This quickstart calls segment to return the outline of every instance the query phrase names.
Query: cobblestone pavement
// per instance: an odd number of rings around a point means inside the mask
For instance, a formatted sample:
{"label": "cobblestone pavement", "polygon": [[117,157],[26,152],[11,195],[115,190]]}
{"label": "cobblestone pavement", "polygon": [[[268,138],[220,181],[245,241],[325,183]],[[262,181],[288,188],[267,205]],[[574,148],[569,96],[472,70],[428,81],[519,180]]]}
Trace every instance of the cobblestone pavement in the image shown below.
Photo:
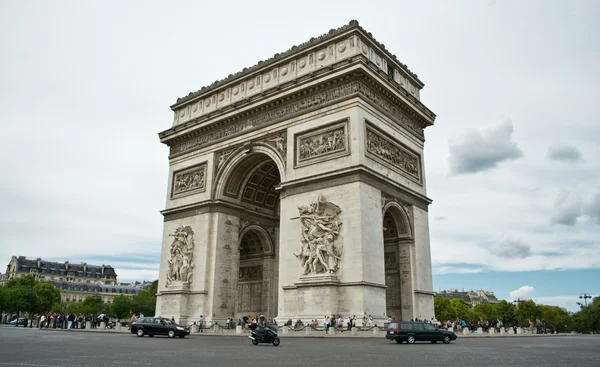
{"label": "cobblestone pavement", "polygon": [[265,345],[253,346],[249,339],[240,337],[195,335],[184,339],[170,339],[163,337],[141,338],[125,333],[108,333],[52,332],[21,328],[1,327],[0,332],[0,366],[63,367],[87,366],[244,366],[256,365],[260,367],[277,366],[421,366],[550,366],[600,365],[600,336],[566,336],[515,338],[462,338],[448,345],[425,343],[411,345],[389,342],[384,339],[318,338],[283,338],[280,346]]}

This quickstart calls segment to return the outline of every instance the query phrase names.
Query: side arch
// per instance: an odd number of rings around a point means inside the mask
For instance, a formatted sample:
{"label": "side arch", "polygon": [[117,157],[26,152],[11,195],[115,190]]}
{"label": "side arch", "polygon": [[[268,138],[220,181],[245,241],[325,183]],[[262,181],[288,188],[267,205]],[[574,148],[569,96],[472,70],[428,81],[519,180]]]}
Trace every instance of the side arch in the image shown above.
{"label": "side arch", "polygon": [[401,205],[395,201],[388,202],[383,208],[382,211],[384,217],[389,212],[395,222],[398,229],[398,239],[413,239],[413,231],[412,226],[409,215],[405,208]]}

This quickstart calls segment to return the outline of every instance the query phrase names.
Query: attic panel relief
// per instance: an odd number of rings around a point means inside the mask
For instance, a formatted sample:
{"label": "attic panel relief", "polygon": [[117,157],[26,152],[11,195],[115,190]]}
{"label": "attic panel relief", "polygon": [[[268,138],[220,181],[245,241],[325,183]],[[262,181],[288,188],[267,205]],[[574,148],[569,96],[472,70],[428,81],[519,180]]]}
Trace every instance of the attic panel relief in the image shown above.
{"label": "attic panel relief", "polygon": [[420,156],[408,148],[397,142],[390,136],[376,129],[368,124],[366,124],[366,132],[365,136],[366,142],[366,155],[401,173],[406,175],[421,184],[421,169]]}
{"label": "attic panel relief", "polygon": [[206,187],[206,162],[180,171],[174,172],[173,176],[171,195],[172,198],[190,195],[196,193],[205,191]]}
{"label": "attic panel relief", "polygon": [[296,166],[299,166],[326,159],[331,159],[349,154],[348,143],[347,120],[340,123],[335,123],[327,127],[314,130],[296,135],[295,139],[296,157]]}

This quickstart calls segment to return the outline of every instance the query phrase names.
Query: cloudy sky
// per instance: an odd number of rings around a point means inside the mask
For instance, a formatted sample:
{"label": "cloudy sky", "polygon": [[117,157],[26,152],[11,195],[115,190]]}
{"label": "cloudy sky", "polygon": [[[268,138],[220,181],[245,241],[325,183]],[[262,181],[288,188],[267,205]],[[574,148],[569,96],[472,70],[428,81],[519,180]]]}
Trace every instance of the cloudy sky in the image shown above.
{"label": "cloudy sky", "polygon": [[599,154],[600,126],[596,111],[600,81],[599,3],[594,1],[346,1],[340,2],[306,1],[298,3],[230,1],[209,3],[190,1],[22,1],[0,1],[0,178],[0,232],[0,264],[6,264],[13,255],[114,265],[122,280],[156,279],[163,221],[159,212],[165,205],[169,149],[159,143],[157,133],[169,128],[172,116],[169,106],[178,98],[355,18],[426,83],[421,100],[438,115],[435,126],[426,130],[426,170],[429,195],[434,201],[430,209],[431,241],[435,289],[489,289],[506,299],[523,297],[576,309],[577,296],[583,292],[600,295],[600,173]]}

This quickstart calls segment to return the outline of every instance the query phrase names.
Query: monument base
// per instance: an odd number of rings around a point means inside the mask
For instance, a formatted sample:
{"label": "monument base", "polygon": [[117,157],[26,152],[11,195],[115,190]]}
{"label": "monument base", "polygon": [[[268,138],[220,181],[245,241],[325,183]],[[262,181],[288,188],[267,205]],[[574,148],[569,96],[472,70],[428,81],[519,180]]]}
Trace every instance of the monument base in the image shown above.
{"label": "monument base", "polygon": [[299,319],[305,324],[316,319],[321,326],[323,317],[343,317],[346,323],[348,317],[354,317],[357,325],[362,325],[362,315],[372,315],[378,325],[382,326],[385,319],[385,285],[363,282],[340,282],[336,274],[326,274],[306,275],[300,276],[299,280],[292,285],[283,287],[284,309],[280,309],[277,322],[285,322],[290,318],[295,321]]}

